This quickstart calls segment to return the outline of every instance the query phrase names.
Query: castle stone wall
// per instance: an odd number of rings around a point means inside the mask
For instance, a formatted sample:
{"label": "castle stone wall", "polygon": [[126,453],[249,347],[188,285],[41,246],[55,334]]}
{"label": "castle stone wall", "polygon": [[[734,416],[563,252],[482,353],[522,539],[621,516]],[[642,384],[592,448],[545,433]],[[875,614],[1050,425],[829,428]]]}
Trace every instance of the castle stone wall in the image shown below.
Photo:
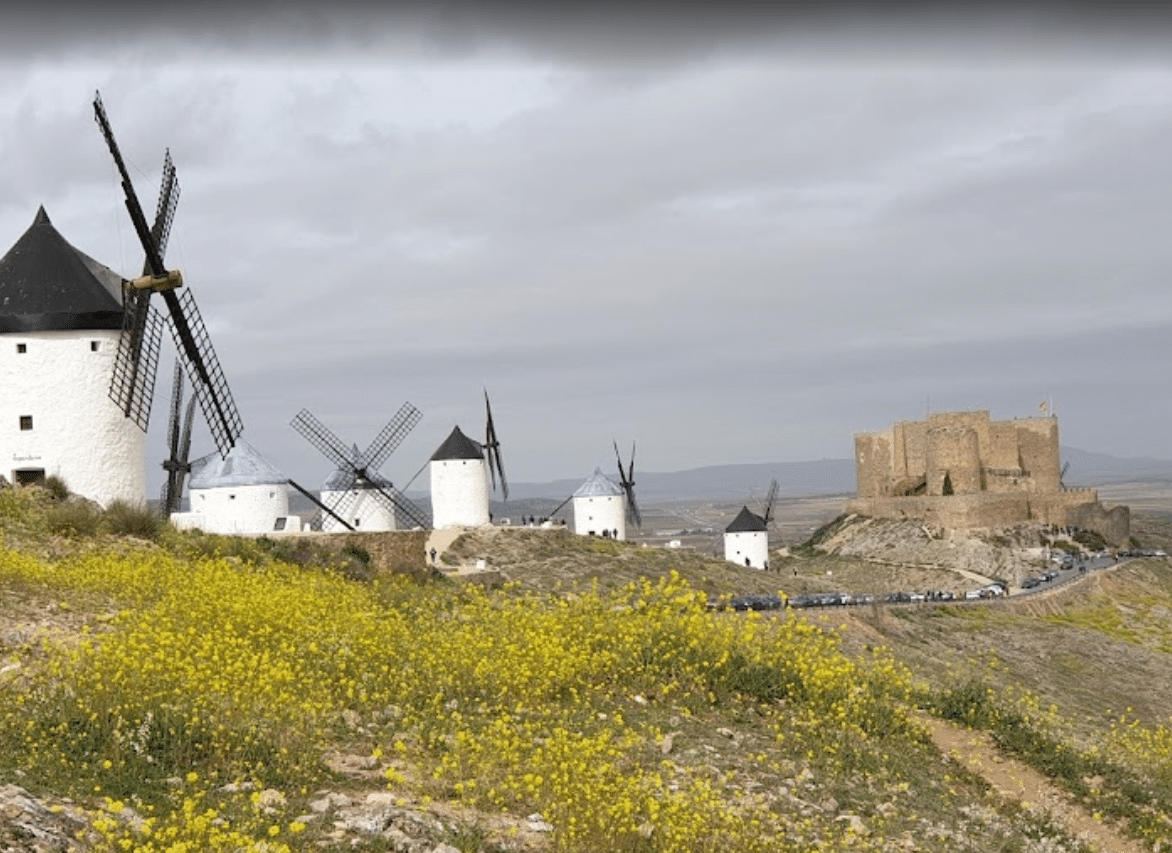
{"label": "castle stone wall", "polygon": [[986,445],[982,449],[982,460],[986,468],[996,471],[1018,471],[1020,477],[1021,461],[1019,452],[1017,427],[1014,422],[997,422],[990,424],[989,439]]}
{"label": "castle stone wall", "polygon": [[857,481],[857,488],[860,495],[879,495],[890,493],[883,491],[889,488],[889,473],[893,467],[891,433],[886,433],[856,434],[855,442]]}
{"label": "castle stone wall", "polygon": [[946,495],[946,484],[951,485],[951,494],[960,495],[980,492],[980,473],[979,440],[977,431],[967,426],[939,426],[930,428],[927,434],[927,463],[926,467],[927,491],[929,495]]}

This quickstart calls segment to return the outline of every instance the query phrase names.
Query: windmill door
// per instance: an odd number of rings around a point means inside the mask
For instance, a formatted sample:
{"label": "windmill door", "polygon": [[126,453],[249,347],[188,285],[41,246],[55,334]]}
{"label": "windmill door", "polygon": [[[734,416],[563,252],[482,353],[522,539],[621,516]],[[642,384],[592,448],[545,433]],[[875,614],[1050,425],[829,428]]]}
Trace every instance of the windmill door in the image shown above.
{"label": "windmill door", "polygon": [[13,475],[14,482],[18,485],[25,486],[44,483],[46,476],[45,469],[41,468],[27,468],[14,470]]}

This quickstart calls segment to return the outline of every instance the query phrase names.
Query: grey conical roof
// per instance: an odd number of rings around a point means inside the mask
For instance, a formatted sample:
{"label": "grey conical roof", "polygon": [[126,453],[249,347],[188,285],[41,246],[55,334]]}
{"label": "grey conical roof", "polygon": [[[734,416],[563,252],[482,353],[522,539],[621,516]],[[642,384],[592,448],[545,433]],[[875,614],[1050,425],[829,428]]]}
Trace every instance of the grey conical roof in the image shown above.
{"label": "grey conical roof", "polygon": [[0,332],[27,332],[61,330],[121,329],[123,314],[120,302],[98,278],[91,266],[101,267],[69,244],[53,226],[42,206],[32,224],[0,261]]}
{"label": "grey conical roof", "polygon": [[464,459],[484,460],[484,456],[480,445],[463,434],[457,425],[452,432],[432,455],[431,461],[442,461]]}
{"label": "grey conical roof", "polygon": [[767,527],[764,521],[761,517],[750,511],[747,507],[743,508],[730,525],[726,528],[726,532],[767,532]]}
{"label": "grey conical roof", "polygon": [[573,493],[573,497],[592,497],[619,496],[623,494],[623,489],[602,473],[601,469],[596,468],[595,473],[590,477]]}
{"label": "grey conical roof", "polygon": [[192,462],[190,477],[188,485],[190,489],[201,489],[258,485],[273,485],[287,483],[289,479],[264,458],[257,450],[239,437],[230,451],[223,458],[217,451]]}

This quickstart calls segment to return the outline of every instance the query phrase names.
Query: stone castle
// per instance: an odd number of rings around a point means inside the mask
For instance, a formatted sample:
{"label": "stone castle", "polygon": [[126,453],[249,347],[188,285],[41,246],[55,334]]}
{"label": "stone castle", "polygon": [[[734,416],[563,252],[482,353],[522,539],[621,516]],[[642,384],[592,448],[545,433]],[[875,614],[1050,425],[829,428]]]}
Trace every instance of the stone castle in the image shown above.
{"label": "stone castle", "polygon": [[987,410],[932,414],[924,421],[899,422],[883,432],[855,434],[857,497],[847,505],[847,511],[878,518],[917,518],[943,528],[1000,528],[1028,522],[1093,530],[1114,546],[1126,546],[1130,535],[1129,509],[1123,506],[1104,509],[1094,489],[1064,487],[1061,475],[1058,424],[1056,416],[991,421]]}

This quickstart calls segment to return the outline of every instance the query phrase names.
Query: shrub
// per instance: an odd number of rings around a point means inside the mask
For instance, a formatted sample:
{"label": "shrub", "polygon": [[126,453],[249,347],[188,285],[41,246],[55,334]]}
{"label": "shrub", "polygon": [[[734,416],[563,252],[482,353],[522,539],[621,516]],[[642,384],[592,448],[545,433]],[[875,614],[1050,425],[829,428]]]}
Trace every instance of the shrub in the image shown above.
{"label": "shrub", "polygon": [[45,517],[46,528],[52,533],[73,538],[95,536],[99,531],[102,519],[102,511],[89,501],[75,501],[56,504],[48,508]]}
{"label": "shrub", "polygon": [[104,512],[103,520],[105,529],[115,535],[133,536],[145,539],[154,540],[160,536],[166,522],[153,512],[144,504],[135,504],[119,499],[113,501]]}
{"label": "shrub", "polygon": [[1102,535],[1094,531],[1088,530],[1080,530],[1074,536],[1074,541],[1092,551],[1099,551],[1106,550],[1108,545]]}
{"label": "shrub", "polygon": [[50,475],[44,481],[43,486],[55,500],[64,502],[69,496],[69,490],[63,478],[57,475]]}

